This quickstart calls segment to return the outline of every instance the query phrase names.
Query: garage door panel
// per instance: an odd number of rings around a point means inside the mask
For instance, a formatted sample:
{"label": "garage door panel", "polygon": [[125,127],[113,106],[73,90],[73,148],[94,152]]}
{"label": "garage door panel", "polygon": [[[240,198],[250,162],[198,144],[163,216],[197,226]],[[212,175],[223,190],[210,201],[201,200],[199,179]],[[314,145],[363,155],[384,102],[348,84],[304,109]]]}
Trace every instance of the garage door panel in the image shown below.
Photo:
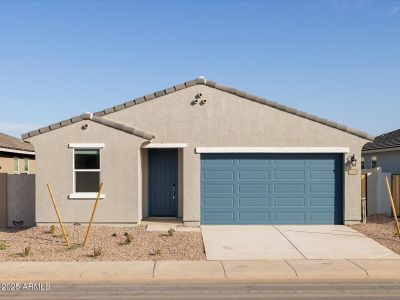
{"label": "garage door panel", "polygon": [[204,223],[221,224],[229,224],[234,222],[234,213],[232,212],[206,212],[201,216],[203,217],[203,221]]}
{"label": "garage door panel", "polygon": [[331,193],[331,194],[335,192],[335,183],[330,184],[324,183],[312,183],[308,185],[310,194],[311,193]]}
{"label": "garage door panel", "polygon": [[306,219],[306,214],[303,212],[276,212],[272,215],[274,216],[274,221],[277,223],[283,223],[287,224],[296,223],[305,223]]}
{"label": "garage door panel", "polygon": [[234,185],[232,184],[206,184],[203,189],[204,193],[220,193],[218,194],[225,193],[233,193],[234,191]]}
{"label": "garage door panel", "polygon": [[310,215],[310,222],[317,223],[331,224],[334,223],[335,219],[335,215],[334,212],[330,213],[326,212],[311,212]]}
{"label": "garage door panel", "polygon": [[229,179],[233,180],[234,178],[234,171],[228,171],[222,170],[224,171],[218,170],[213,170],[209,171],[205,171],[203,174],[203,179],[207,180],[208,179]]}
{"label": "garage door panel", "polygon": [[292,166],[304,166],[306,162],[305,160],[299,159],[276,159],[272,160],[273,165],[278,166],[284,165],[285,166],[289,165]]}
{"label": "garage door panel", "polygon": [[[202,172],[201,177],[201,222],[205,224],[327,224],[342,223],[342,188],[341,184],[343,160],[341,155],[335,154],[206,154],[201,157]],[[225,157],[230,163],[224,163]]]}
{"label": "garage door panel", "polygon": [[326,171],[322,170],[320,171],[309,171],[309,178],[312,179],[330,179],[335,180],[335,172],[333,171]]}
{"label": "garage door panel", "polygon": [[234,207],[234,203],[235,199],[232,197],[205,197],[204,200],[204,206],[213,207]]}
{"label": "garage door panel", "polygon": [[247,193],[248,194],[264,194],[269,192],[269,185],[267,184],[240,184],[238,185],[239,189],[239,191],[238,189],[239,194]]}
{"label": "garage door panel", "polygon": [[309,200],[309,206],[312,207],[334,207],[334,201],[333,197],[310,197]]}
{"label": "garage door panel", "polygon": [[274,189],[273,189],[275,194],[279,194],[298,193],[304,193],[306,189],[305,186],[305,184],[298,184],[286,183],[283,183],[279,184],[275,184],[273,185]]}
{"label": "garage door panel", "polygon": [[283,171],[274,171],[273,174],[273,178],[276,179],[305,179],[305,171],[301,170],[298,171],[294,170],[287,170]]}
{"label": "garage door panel", "polygon": [[269,172],[266,170],[244,170],[242,171],[238,171],[238,179],[241,180],[245,180],[250,179],[250,180],[254,179],[258,179],[265,180],[269,178]]}
{"label": "garage door panel", "polygon": [[252,210],[254,208],[252,207],[257,207],[264,208],[268,207],[269,203],[269,199],[265,197],[258,197],[260,198],[252,197],[253,198],[247,197],[240,197],[238,200],[238,207],[242,208],[251,207]]}
{"label": "garage door panel", "polygon": [[238,214],[238,222],[246,223],[248,222],[251,224],[258,223],[258,222],[262,224],[269,221],[269,213],[265,212],[254,212],[250,213],[242,212]]}
{"label": "garage door panel", "polygon": [[274,197],[274,202],[273,200],[274,206],[275,208],[284,207],[299,207],[301,208],[305,206],[306,202],[305,198],[303,197]]}

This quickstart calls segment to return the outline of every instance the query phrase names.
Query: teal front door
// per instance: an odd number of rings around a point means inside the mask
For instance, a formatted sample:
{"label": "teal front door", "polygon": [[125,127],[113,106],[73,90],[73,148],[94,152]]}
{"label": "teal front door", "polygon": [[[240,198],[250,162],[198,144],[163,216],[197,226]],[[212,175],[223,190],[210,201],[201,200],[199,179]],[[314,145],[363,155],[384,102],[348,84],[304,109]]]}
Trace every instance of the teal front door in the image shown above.
{"label": "teal front door", "polygon": [[158,217],[177,217],[178,184],[178,156],[177,149],[152,149],[148,151],[149,163],[149,216]]}

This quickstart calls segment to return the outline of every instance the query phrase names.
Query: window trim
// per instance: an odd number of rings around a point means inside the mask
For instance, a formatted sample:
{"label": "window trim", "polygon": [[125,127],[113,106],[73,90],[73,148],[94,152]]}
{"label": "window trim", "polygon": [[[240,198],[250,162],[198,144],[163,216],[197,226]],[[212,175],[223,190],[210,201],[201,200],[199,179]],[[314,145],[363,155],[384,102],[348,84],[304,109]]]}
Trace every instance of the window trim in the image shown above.
{"label": "window trim", "polygon": [[[13,174],[20,174],[19,159],[18,157],[14,157],[13,160]],[[17,170],[15,170],[15,162],[17,162]]]}
{"label": "window trim", "polygon": [[[98,194],[97,192],[76,192],[76,173],[77,171],[82,172],[99,172],[99,182],[101,182],[102,174],[101,170],[102,168],[102,148],[104,148],[104,144],[73,144],[79,146],[75,147],[70,147],[71,144],[69,144],[69,147],[73,149],[72,154],[72,175],[73,183],[72,190],[73,192],[68,195],[69,200],[70,199],[96,199]],[[100,158],[99,159],[99,169],[75,169],[75,149],[85,149],[98,150]],[[83,147],[83,145],[103,145],[103,147]],[[106,195],[102,193],[100,195],[100,199],[105,199]]]}
{"label": "window trim", "polygon": [[[371,169],[377,168],[378,166],[378,159],[377,155],[373,155],[372,157],[371,155]],[[373,163],[375,162],[375,166],[373,166]],[[375,157],[375,160],[374,159]]]}
{"label": "window trim", "polygon": [[[24,165],[22,174],[30,174],[30,160],[28,158],[24,158]],[[26,162],[27,164],[27,170],[25,170]]]}

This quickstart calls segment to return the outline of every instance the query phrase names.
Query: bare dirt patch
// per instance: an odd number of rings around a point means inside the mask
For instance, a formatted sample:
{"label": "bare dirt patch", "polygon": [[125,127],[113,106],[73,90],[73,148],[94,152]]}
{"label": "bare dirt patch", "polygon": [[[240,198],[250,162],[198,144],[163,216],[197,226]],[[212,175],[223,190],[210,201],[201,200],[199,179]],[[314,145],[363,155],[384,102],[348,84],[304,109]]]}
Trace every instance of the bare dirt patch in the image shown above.
{"label": "bare dirt patch", "polygon": [[[55,233],[50,233],[50,227],[36,227],[25,229],[0,228],[0,261],[89,261],[93,260],[106,261],[159,260],[204,260],[205,256],[201,232],[174,232],[171,236],[158,232],[146,232],[144,226],[133,227],[92,227],[88,242],[85,248],[80,247],[88,227],[75,225],[66,227],[72,247],[68,248],[65,243],[60,229],[57,225]],[[30,247],[29,255],[25,255],[27,247]],[[95,249],[100,253],[99,257],[94,255]]]}
{"label": "bare dirt patch", "polygon": [[375,215],[367,218],[367,224],[361,224],[349,225],[349,227],[358,231],[373,239],[379,243],[395,252],[395,253],[400,254],[400,238],[398,237],[395,222],[393,218],[381,215]]}

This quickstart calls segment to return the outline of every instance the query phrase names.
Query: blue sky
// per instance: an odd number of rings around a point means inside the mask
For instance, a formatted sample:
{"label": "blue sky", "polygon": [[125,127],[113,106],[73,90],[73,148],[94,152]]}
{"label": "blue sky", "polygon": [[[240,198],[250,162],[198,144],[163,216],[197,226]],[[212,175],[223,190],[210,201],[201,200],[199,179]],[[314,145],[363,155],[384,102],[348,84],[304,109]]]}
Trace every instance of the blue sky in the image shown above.
{"label": "blue sky", "polygon": [[0,0],[0,131],[17,136],[29,130],[74,116],[86,111],[96,111],[203,75],[210,79],[376,135],[400,127],[400,0],[238,1],[14,1]]}

